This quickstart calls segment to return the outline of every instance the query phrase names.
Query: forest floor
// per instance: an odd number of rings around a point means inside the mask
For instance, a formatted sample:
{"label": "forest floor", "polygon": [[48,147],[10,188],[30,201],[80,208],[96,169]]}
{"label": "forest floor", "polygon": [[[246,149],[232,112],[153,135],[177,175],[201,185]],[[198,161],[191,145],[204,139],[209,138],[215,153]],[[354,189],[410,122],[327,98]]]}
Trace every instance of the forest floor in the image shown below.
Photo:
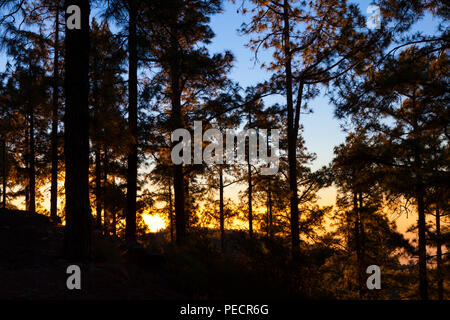
{"label": "forest floor", "polygon": [[138,259],[130,259],[129,249],[102,238],[93,238],[93,248],[97,251],[97,256],[91,264],[81,266],[82,290],[68,290],[66,283],[68,276],[67,267],[71,264],[61,256],[62,250],[64,227],[53,223],[45,216],[18,211],[0,211],[0,299],[162,299],[182,299],[186,297],[170,286],[163,269],[157,262],[157,258],[153,264],[150,256],[149,263],[144,264]]}

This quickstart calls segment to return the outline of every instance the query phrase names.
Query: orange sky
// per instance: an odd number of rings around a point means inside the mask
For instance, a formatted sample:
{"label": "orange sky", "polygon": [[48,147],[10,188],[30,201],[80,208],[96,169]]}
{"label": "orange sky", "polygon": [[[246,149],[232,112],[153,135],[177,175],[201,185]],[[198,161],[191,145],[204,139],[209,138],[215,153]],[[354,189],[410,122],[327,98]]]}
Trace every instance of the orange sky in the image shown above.
{"label": "orange sky", "polygon": [[[414,239],[415,234],[406,232],[409,227],[417,223],[417,217],[413,209],[407,217],[406,213],[399,216],[388,215],[390,219],[396,219],[396,222],[399,232],[403,233],[408,239]],[[319,205],[324,206],[334,205],[335,203],[337,191],[335,187],[333,186],[320,190],[318,194],[320,198],[318,202]],[[144,215],[144,220],[149,227],[150,231],[153,232],[159,231],[165,227],[165,220],[163,217],[146,215]],[[239,191],[246,187],[244,186],[231,186],[225,189],[225,199],[229,198],[236,202],[239,202]],[[12,202],[20,209],[25,209],[23,199],[19,199]],[[44,203],[41,205],[49,211],[50,205],[49,197],[45,197]],[[45,193],[48,193],[49,188],[46,185],[41,191]],[[239,227],[245,227],[246,223],[239,223]],[[64,183],[60,181],[59,184]]]}

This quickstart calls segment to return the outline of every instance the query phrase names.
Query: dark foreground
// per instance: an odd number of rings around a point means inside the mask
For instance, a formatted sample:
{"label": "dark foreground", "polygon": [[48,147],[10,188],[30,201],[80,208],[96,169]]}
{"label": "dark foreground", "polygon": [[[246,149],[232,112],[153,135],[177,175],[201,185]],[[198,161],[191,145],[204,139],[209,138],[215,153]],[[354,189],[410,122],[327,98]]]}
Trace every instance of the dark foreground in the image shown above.
{"label": "dark foreground", "polygon": [[0,211],[0,299],[148,299],[181,299],[185,297],[171,288],[165,278],[164,272],[156,258],[154,263],[149,258],[146,264],[140,261],[139,255],[120,243],[115,244],[99,238],[94,238],[94,261],[88,265],[81,266],[82,290],[68,290],[66,284],[68,275],[66,271],[70,263],[62,257],[62,248],[64,228],[57,224],[51,223],[49,219],[45,216],[18,211]]}

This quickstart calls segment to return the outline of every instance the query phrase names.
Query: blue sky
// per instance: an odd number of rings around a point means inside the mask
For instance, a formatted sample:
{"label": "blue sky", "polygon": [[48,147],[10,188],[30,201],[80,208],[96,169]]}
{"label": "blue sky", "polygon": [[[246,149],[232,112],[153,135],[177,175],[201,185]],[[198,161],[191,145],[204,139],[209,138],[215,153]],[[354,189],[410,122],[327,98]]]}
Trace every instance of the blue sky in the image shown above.
{"label": "blue sky", "polygon": [[[229,50],[235,55],[235,65],[229,77],[238,82],[243,87],[255,85],[259,82],[262,82],[270,77],[270,73],[263,69],[257,64],[254,63],[254,53],[244,45],[249,41],[249,37],[241,35],[237,32],[242,23],[248,21],[250,17],[236,12],[239,4],[234,4],[229,1],[225,5],[224,13],[219,15],[212,17],[211,26],[216,35],[210,47],[212,52],[220,52],[225,50]],[[319,97],[310,104],[314,110],[314,114],[302,115],[301,123],[304,125],[304,138],[306,142],[306,146],[308,150],[316,153],[318,157],[314,164],[314,169],[327,164],[332,159],[333,151],[333,146],[342,142],[345,138],[339,127],[339,123],[333,117],[333,107],[328,105],[326,98]],[[262,61],[271,58],[270,54],[262,52],[258,58]],[[271,99],[267,103],[278,101],[283,104],[285,100],[280,97]]]}

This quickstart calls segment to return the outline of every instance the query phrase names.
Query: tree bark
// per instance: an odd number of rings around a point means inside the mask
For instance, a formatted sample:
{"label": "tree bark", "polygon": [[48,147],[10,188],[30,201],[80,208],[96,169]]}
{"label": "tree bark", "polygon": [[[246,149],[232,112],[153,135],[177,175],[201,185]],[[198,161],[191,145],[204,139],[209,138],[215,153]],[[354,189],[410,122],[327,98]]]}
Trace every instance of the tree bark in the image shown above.
{"label": "tree bark", "polygon": [[[117,237],[117,218],[116,209],[118,209],[114,206],[111,211],[112,219],[112,232],[113,236]],[[112,188],[114,191],[115,187],[115,178],[112,178]]]}
{"label": "tree bark", "polygon": [[101,184],[102,176],[101,159],[100,150],[96,150],[95,153],[95,184],[96,190],[95,188],[96,202],[96,222],[97,226],[101,231],[102,227],[102,186]]}
{"label": "tree bark", "polygon": [[[249,231],[249,236],[251,240],[253,237],[253,208],[252,203],[253,197],[252,190],[253,192],[252,178],[252,174],[250,158],[250,136],[249,139],[249,146],[247,162],[248,170],[248,209]],[[249,128],[251,128],[252,122],[251,115],[251,111],[249,108],[248,117],[248,124]]]}
{"label": "tree bark", "polygon": [[[30,142],[29,135],[29,129],[28,131],[29,125],[29,120],[27,115],[25,118],[26,123],[25,138],[25,164],[26,172],[29,176],[30,168],[30,145],[29,140]],[[30,207],[29,194],[30,196],[29,187],[29,178],[26,183],[27,183],[25,187],[24,194],[25,192],[25,201],[26,211],[29,211]]]}
{"label": "tree bark", "polygon": [[[288,152],[289,174],[290,200],[290,212],[291,234],[291,244],[293,257],[298,256],[299,246],[300,248],[299,227],[298,192],[296,151],[297,133],[294,126],[293,84],[292,69],[292,58],[290,44],[289,8],[289,4],[288,0],[284,0],[284,8],[283,12],[284,28],[283,32],[284,42],[284,47],[286,82],[287,119],[288,125],[287,131],[288,135]],[[299,100],[302,97],[298,97]]]}
{"label": "tree bark", "polygon": [[[184,127],[181,110],[181,94],[182,90],[180,84],[180,75],[179,70],[180,66],[178,48],[178,43],[176,38],[172,35],[171,44],[171,48],[172,62],[170,68],[171,90],[172,120],[171,118],[172,130]],[[174,192],[175,212],[176,236],[176,243],[178,247],[185,243],[186,233],[185,198],[183,164],[179,164],[174,166],[173,175]]]}
{"label": "tree bark", "polygon": [[440,213],[438,205],[436,207],[436,235],[437,257],[437,268],[436,272],[437,272],[438,294],[438,300],[443,300],[443,287],[442,266],[442,242],[441,238],[440,221]]}
{"label": "tree bark", "polygon": [[179,247],[185,243],[186,233],[186,224],[184,202],[185,202],[184,191],[184,180],[183,169],[182,165],[174,165],[174,178],[175,212],[176,236],[176,243]]}
{"label": "tree bark", "polygon": [[365,266],[366,268],[365,241],[366,238],[365,233],[364,223],[365,219],[364,214],[363,193],[361,191],[359,194],[359,210],[358,215],[359,223],[358,225],[359,229],[360,253],[360,272],[359,270],[361,277],[360,284],[362,292],[362,296],[363,298],[366,293],[366,287],[364,284]]}
{"label": "tree bark", "polygon": [[36,179],[35,156],[35,137],[34,114],[34,107],[32,103],[30,103],[29,126],[29,157],[29,206],[28,210],[32,213],[35,213],[36,209]]}
{"label": "tree bark", "polygon": [[3,162],[2,171],[2,208],[6,210],[6,198],[7,178],[7,153],[6,138],[2,138],[2,164]]}
{"label": "tree bark", "polygon": [[192,213],[193,208],[192,207],[192,199],[190,193],[190,176],[183,173],[184,189],[184,202],[185,228],[187,233],[189,229],[192,221],[190,220],[193,218]]}
{"label": "tree bark", "polygon": [[171,243],[175,242],[174,241],[173,218],[173,213],[172,194],[172,190],[171,183],[169,183],[169,189],[168,187],[169,195],[169,211],[170,229],[170,235]]}
{"label": "tree bark", "polygon": [[59,18],[60,10],[59,3],[57,3],[55,17],[55,31],[54,48],[53,81],[52,104],[52,119],[51,142],[51,192],[50,200],[51,206],[50,211],[50,215],[53,219],[57,219],[57,209],[58,187],[58,108],[58,90],[59,54]]}
{"label": "tree bark", "polygon": [[129,95],[128,118],[129,128],[132,137],[131,141],[130,152],[128,156],[127,187],[126,208],[126,240],[134,242],[136,241],[136,208],[137,186],[138,139],[137,130],[137,51],[136,28],[137,5],[135,0],[131,0],[129,3],[129,28],[128,43],[129,65],[129,76],[128,85]]}
{"label": "tree bark", "polygon": [[221,251],[223,254],[224,250],[224,194],[223,175],[223,171],[221,166],[220,165],[219,174],[219,211],[220,217],[219,215],[220,225],[220,235]]}
{"label": "tree bark", "polygon": [[270,239],[274,238],[273,237],[272,229],[273,225],[272,206],[272,197],[270,187],[271,189],[270,183],[270,179],[268,180],[267,197],[267,237]]}
{"label": "tree bark", "polygon": [[[267,224],[268,222],[267,230],[267,234],[269,239],[273,239],[273,221],[272,206],[272,202],[271,183],[271,177],[269,176],[267,180],[267,185],[268,183],[267,190],[267,216],[268,214],[267,220],[268,218]],[[267,139],[267,150],[269,150],[269,139]]]}
{"label": "tree bark", "polygon": [[[414,170],[416,182],[415,189],[415,197],[417,202],[418,218],[418,236],[419,258],[419,293],[422,300],[428,300],[428,290],[427,267],[426,238],[426,227],[425,206],[424,199],[425,191],[422,179],[421,169],[422,167],[422,161],[419,146],[415,141],[413,146],[414,156]],[[412,110],[414,110],[413,117],[413,135],[414,139],[420,138],[420,132],[418,110],[416,106],[416,89],[415,87],[412,96]]]}
{"label": "tree bark", "polygon": [[419,256],[419,288],[420,296],[422,300],[428,300],[428,291],[427,268],[426,240],[426,229],[425,212],[425,208],[423,194],[423,187],[421,183],[419,183],[416,188],[417,188],[417,193],[416,198],[418,206],[418,218]]}
{"label": "tree bark", "polygon": [[364,282],[362,266],[362,252],[361,239],[360,226],[361,222],[360,217],[360,211],[362,207],[362,200],[361,193],[359,193],[359,206],[358,203],[358,192],[354,191],[354,212],[355,218],[354,222],[355,238],[357,264],[356,269],[357,267],[358,290],[359,298],[361,299],[363,298]]}
{"label": "tree bark", "polygon": [[66,256],[73,261],[87,262],[90,258],[91,252],[91,218],[89,196],[89,113],[88,105],[89,83],[88,73],[89,69],[89,52],[90,48],[89,37],[89,23],[90,5],[88,0],[65,0],[66,22],[68,17],[67,8],[71,5],[77,5],[81,12],[81,29],[68,29],[66,24],[65,35],[65,114],[64,118],[65,128],[65,146],[64,150],[66,173],[65,181],[66,199],[66,223],[64,243],[64,251]]}
{"label": "tree bark", "polygon": [[103,222],[104,234],[109,235],[110,227],[110,223],[108,215],[106,199],[106,188],[108,185],[108,172],[109,168],[108,163],[109,160],[108,155],[108,151],[107,147],[104,147],[103,166],[103,170],[101,175],[103,179],[103,183],[101,191],[102,194],[101,199],[103,210]]}

